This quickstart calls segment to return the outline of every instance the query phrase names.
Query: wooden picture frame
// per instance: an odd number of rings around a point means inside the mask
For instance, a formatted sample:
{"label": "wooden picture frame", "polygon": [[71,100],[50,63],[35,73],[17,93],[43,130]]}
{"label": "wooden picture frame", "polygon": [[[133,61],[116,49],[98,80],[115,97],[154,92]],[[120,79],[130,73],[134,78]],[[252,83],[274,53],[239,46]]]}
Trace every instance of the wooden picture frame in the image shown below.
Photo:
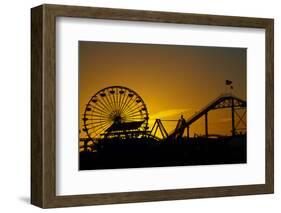
{"label": "wooden picture frame", "polygon": [[[163,12],[117,9],[55,5],[42,5],[31,9],[31,110],[32,114],[31,121],[31,204],[44,208],[107,204],[158,201],[225,196],[231,196],[273,193],[274,189],[274,72],[274,23],[273,19],[207,15]],[[266,119],[266,146],[265,151],[266,153],[265,184],[215,187],[201,188],[148,191],[78,195],[60,196],[56,196],[56,70],[55,66],[56,62],[56,36],[56,17],[88,18],[150,22],[188,24],[201,25],[258,28],[265,29],[266,39]]]}

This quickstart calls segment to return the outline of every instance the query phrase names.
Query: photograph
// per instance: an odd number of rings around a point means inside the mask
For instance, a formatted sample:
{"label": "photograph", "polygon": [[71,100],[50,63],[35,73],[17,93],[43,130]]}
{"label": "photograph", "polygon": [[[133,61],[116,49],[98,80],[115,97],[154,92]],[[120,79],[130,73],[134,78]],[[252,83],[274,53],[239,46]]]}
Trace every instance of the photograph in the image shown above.
{"label": "photograph", "polygon": [[30,203],[41,208],[51,208],[179,200],[253,195],[274,193],[274,78],[274,37],[275,21],[272,16],[253,14],[249,16],[234,13],[223,15],[216,13],[217,6],[209,5],[211,9],[205,13],[190,13],[189,9],[178,12],[168,8],[164,9],[159,8],[109,7],[45,4],[31,8],[30,33],[31,37],[30,72],[31,139],[30,154]]}
{"label": "photograph", "polygon": [[120,43],[119,42],[79,41],[79,113],[79,170],[111,169],[153,167],[206,165],[247,163],[247,65],[247,48],[196,46],[165,44]]}

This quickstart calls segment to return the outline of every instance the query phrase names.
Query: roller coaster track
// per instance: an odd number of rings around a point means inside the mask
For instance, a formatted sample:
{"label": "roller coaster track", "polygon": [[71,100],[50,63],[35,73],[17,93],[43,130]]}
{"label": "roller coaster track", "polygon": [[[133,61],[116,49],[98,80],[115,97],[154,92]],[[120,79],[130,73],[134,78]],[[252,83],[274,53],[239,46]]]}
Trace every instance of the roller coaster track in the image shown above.
{"label": "roller coaster track", "polygon": [[232,131],[234,135],[235,130],[234,111],[235,109],[240,108],[246,108],[246,101],[243,100],[236,96],[232,94],[227,93],[219,96],[213,100],[205,106],[199,111],[197,112],[186,120],[182,118],[179,120],[177,125],[175,129],[172,133],[167,136],[167,138],[176,138],[183,135],[185,129],[186,127],[189,132],[189,128],[191,124],[192,124],[203,116],[205,116],[206,130],[207,136],[208,134],[207,119],[207,115],[209,111],[218,109],[227,108],[231,108],[232,110]]}
{"label": "roller coaster track", "polygon": [[[236,108],[237,107],[246,107],[246,101],[243,100],[231,94],[223,94],[221,95],[212,101],[204,107],[198,112],[196,113],[186,120],[186,126],[190,125],[197,120],[208,111],[223,108],[231,108],[232,106]],[[233,104],[232,102],[233,99]]]}

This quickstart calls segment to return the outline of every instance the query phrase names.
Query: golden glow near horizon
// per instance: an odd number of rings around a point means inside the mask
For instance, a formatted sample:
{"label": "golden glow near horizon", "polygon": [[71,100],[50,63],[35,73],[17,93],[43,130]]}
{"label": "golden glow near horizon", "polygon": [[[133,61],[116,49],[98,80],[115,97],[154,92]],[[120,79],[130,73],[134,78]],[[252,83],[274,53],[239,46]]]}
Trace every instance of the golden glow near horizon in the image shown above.
{"label": "golden glow near horizon", "polygon": [[[89,100],[95,93],[104,88],[110,86],[118,85],[127,87],[137,92],[143,99],[148,109],[150,119],[148,124],[151,128],[156,118],[162,119],[167,132],[171,132],[176,127],[176,122],[165,122],[165,120],[178,120],[182,114],[186,119],[199,110],[219,95],[226,92],[225,80],[228,79],[233,82],[233,93],[242,99],[246,100],[246,48],[238,48],[204,47],[173,45],[135,44],[123,43],[97,42],[88,42],[80,41],[79,46],[80,110],[80,130],[82,130],[82,115]],[[224,110],[214,111],[209,113],[209,132],[219,134],[230,134],[230,110]],[[190,135],[203,133],[204,125],[204,120],[202,119],[192,124]]]}

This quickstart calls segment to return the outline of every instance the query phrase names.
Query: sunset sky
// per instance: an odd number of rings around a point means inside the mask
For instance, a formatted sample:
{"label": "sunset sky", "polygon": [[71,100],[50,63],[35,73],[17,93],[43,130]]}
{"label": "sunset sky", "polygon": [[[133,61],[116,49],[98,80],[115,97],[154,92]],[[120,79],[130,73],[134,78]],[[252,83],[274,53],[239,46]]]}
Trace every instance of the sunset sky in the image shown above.
{"label": "sunset sky", "polygon": [[[118,85],[127,87],[137,92],[145,102],[148,109],[150,119],[149,124],[151,127],[157,117],[163,120],[178,119],[182,114],[186,119],[219,95],[226,92],[225,80],[232,80],[234,89],[233,93],[246,101],[246,49],[239,48],[204,47],[192,46],[139,44],[119,43],[97,42],[91,42],[79,41],[79,69],[80,121],[80,129],[82,129],[82,115],[89,100],[96,92],[106,87],[111,86]],[[217,111],[209,113],[209,133],[230,134],[230,109]],[[203,120],[195,123],[191,129],[191,135],[203,133]],[[168,132],[172,131],[176,126],[176,122],[162,122]]]}

